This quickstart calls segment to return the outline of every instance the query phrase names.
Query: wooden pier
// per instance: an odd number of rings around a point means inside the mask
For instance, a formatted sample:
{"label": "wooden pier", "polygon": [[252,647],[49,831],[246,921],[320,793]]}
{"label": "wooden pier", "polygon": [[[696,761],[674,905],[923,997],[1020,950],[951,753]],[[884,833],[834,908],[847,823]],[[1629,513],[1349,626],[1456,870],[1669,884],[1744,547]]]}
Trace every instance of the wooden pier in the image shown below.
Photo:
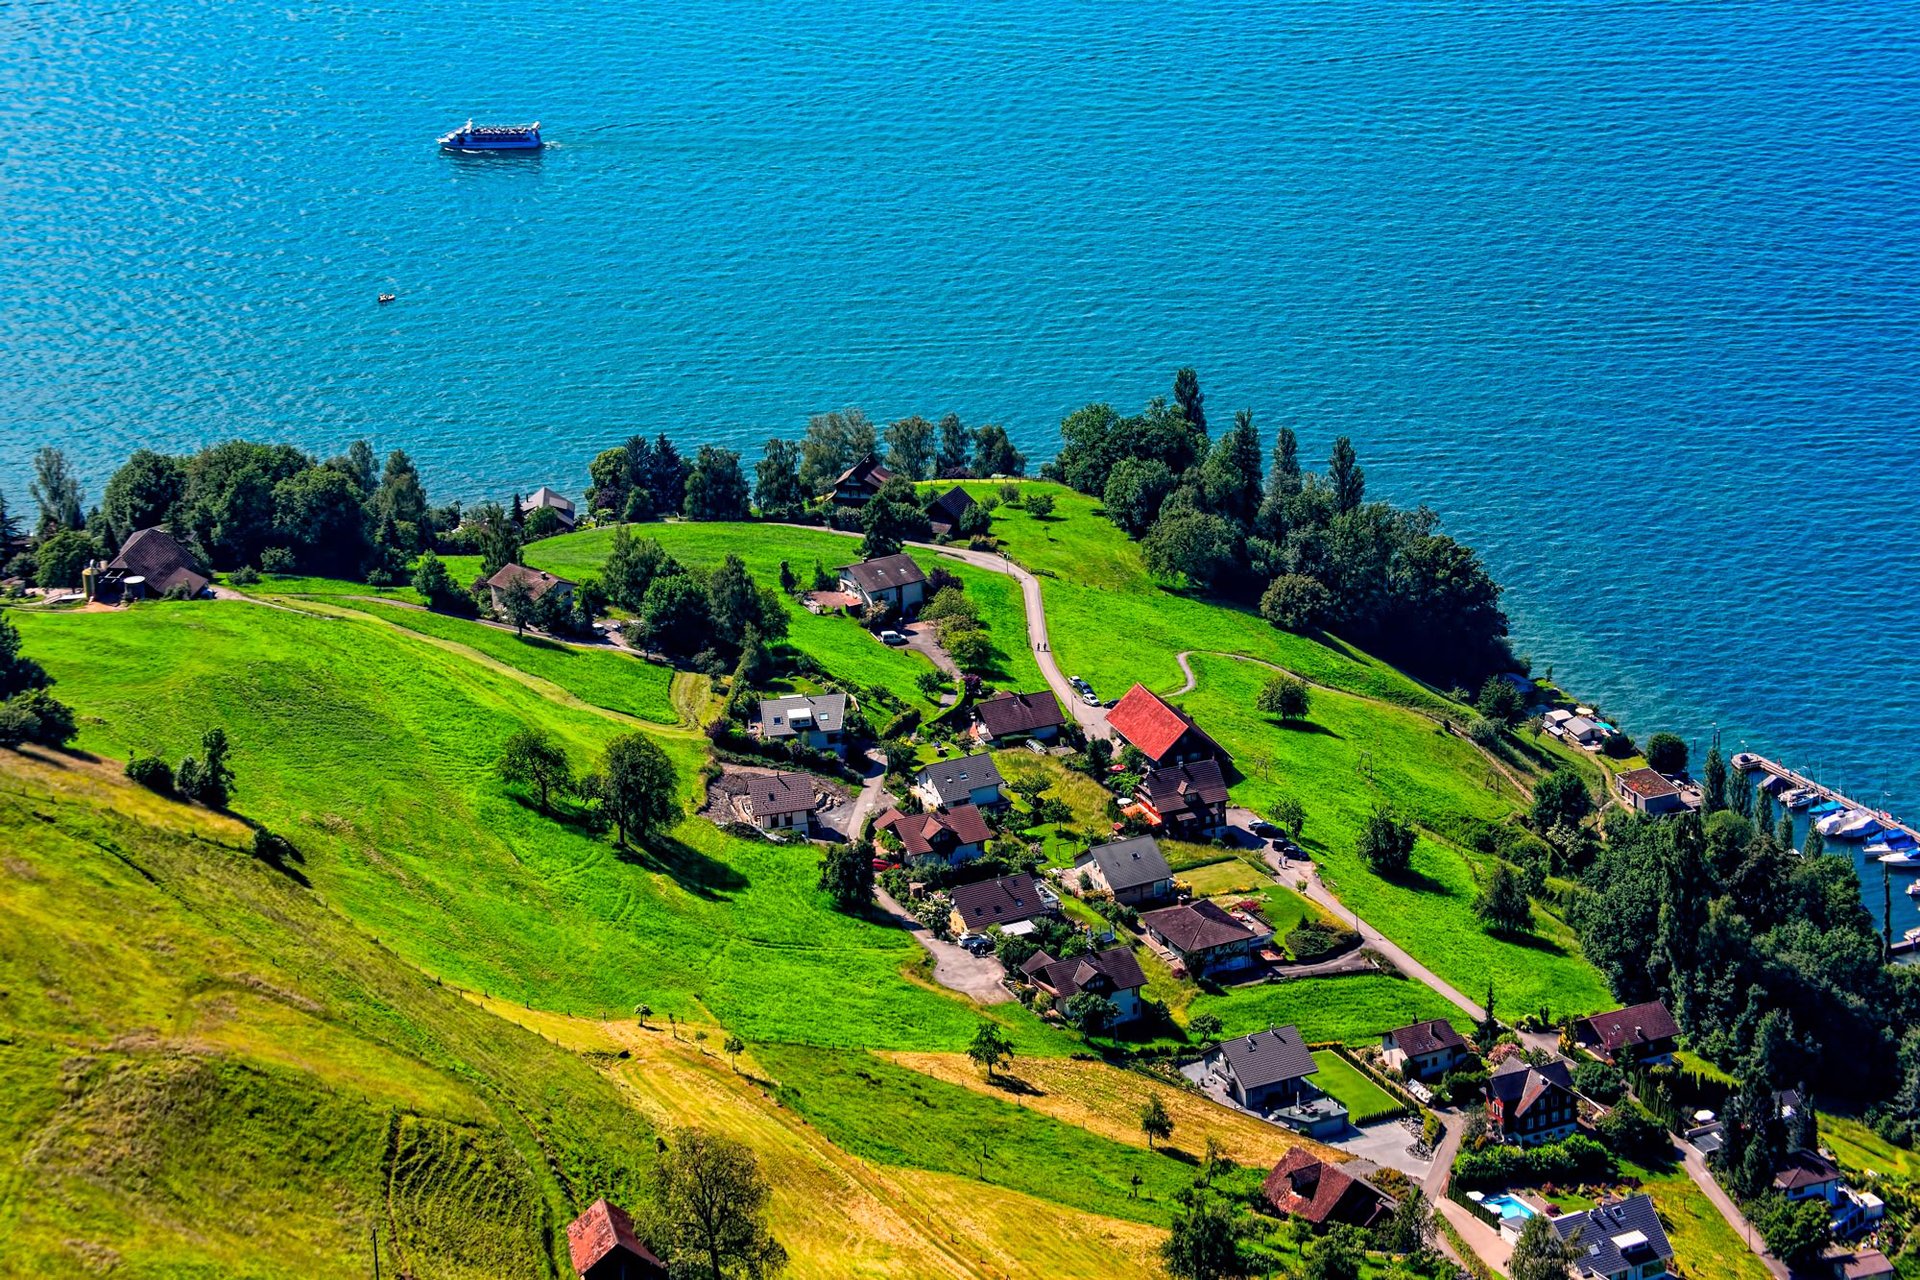
{"label": "wooden pier", "polygon": [[1735,767],[1746,773],[1761,772],[1783,777],[1794,786],[1816,793],[1822,800],[1836,802],[1848,808],[1872,814],[1890,831],[1899,829],[1920,843],[1920,827],[1903,821],[1884,810],[1857,802],[1836,789],[1817,782],[1785,766],[1752,752],[1739,752],[1734,757]]}

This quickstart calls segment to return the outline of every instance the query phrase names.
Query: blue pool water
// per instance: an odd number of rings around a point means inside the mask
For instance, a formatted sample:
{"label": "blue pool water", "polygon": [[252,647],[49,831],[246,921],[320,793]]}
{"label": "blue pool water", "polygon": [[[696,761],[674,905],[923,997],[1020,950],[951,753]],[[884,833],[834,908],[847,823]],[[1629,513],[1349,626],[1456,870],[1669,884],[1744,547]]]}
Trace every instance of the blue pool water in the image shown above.
{"label": "blue pool water", "polygon": [[1494,1212],[1504,1221],[1509,1220],[1519,1223],[1538,1215],[1534,1209],[1516,1196],[1505,1193],[1484,1198],[1481,1203]]}
{"label": "blue pool water", "polygon": [[[1196,363],[1217,419],[1242,405],[1297,428],[1315,457],[1342,431],[1356,437],[1375,492],[1431,503],[1493,563],[1524,649],[1628,726],[1724,734],[1920,817],[1918,547],[1910,515],[1920,464],[1920,29],[1910,5],[1881,3],[1169,4],[584,0],[522,1],[0,3],[0,487],[21,502],[32,448],[61,442],[95,485],[136,444],[184,449],[243,432],[329,450],[360,433],[412,451],[440,493],[500,495],[550,481],[577,492],[589,455],[637,428],[748,448],[836,405],[1003,421],[1036,457],[1051,453],[1060,414],[1096,396],[1135,406]],[[431,139],[469,118],[542,122],[554,147],[534,158],[448,158]]]}

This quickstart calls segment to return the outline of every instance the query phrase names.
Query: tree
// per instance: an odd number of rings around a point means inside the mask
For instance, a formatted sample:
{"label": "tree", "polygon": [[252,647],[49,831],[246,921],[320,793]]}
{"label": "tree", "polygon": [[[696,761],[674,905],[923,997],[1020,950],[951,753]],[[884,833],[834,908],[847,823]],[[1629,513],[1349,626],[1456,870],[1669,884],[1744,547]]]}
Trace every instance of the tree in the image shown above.
{"label": "tree", "polygon": [[1034,519],[1043,521],[1050,518],[1054,509],[1054,498],[1050,493],[1036,492],[1027,495],[1023,504],[1026,510]]}
{"label": "tree", "polygon": [[731,1064],[737,1071],[737,1057],[746,1047],[745,1043],[736,1033],[730,1033],[724,1038],[722,1046],[723,1050],[728,1056]]}
{"label": "tree", "polygon": [[1507,728],[1517,724],[1525,713],[1525,700],[1513,682],[1498,675],[1489,677],[1482,687],[1475,705],[1480,715]]}
{"label": "tree", "polygon": [[329,466],[307,468],[278,482],[272,490],[276,533],[282,545],[291,548],[302,570],[342,576],[359,568],[367,546],[364,493],[349,474]]}
{"label": "tree", "polygon": [[1412,827],[1400,821],[1388,810],[1376,808],[1369,816],[1359,838],[1357,851],[1364,862],[1378,875],[1389,877],[1403,875],[1409,870],[1416,834]]}
{"label": "tree", "polygon": [[481,503],[468,513],[467,526],[472,532],[482,558],[481,577],[490,577],[507,564],[517,561],[521,549],[520,532],[506,510],[497,502]]}
{"label": "tree", "polygon": [[1169,1238],[1160,1245],[1162,1263],[1172,1280],[1224,1280],[1245,1275],[1247,1268],[1240,1246],[1241,1227],[1232,1205],[1222,1197],[1197,1187],[1175,1213]]}
{"label": "tree", "polygon": [[887,446],[886,465],[896,475],[915,481],[933,478],[936,451],[935,440],[936,428],[933,423],[917,414],[892,422],[884,434]]}
{"label": "tree", "polygon": [[[657,513],[669,513],[682,510],[690,467],[672,442],[663,431],[657,437],[652,446],[636,455],[643,469],[635,484],[648,492],[650,510]],[[630,440],[627,446],[630,454],[635,454]]]}
{"label": "tree", "polygon": [[749,486],[740,465],[740,455],[734,451],[711,445],[701,445],[684,487],[683,513],[691,520],[744,520],[750,515]]}
{"label": "tree", "polygon": [[565,752],[553,738],[541,729],[521,728],[510,735],[503,747],[497,766],[498,775],[508,783],[533,787],[538,791],[540,808],[549,809],[552,792],[568,792],[573,786],[572,770]]}
{"label": "tree", "polygon": [[1311,702],[1310,689],[1306,682],[1298,677],[1282,674],[1269,678],[1262,686],[1257,696],[1257,707],[1263,712],[1289,722],[1305,718],[1309,713]]}
{"label": "tree", "polygon": [[1014,447],[1004,427],[988,424],[974,429],[972,470],[975,475],[986,477],[1005,475],[1015,477],[1025,475],[1026,456]]}
{"label": "tree", "polygon": [[[404,450],[394,449],[387,456],[378,487],[373,494],[372,506],[377,518],[393,521],[397,525],[412,525],[418,528],[427,522],[429,509],[427,494],[414,463]],[[405,550],[411,551],[417,548],[410,544]]]}
{"label": "tree", "polygon": [[853,915],[865,915],[874,901],[875,880],[872,862],[873,852],[870,845],[850,842],[828,846],[820,864],[819,888],[828,893],[836,910]]}
{"label": "tree", "polygon": [[1302,471],[1299,461],[1297,436],[1290,427],[1282,426],[1277,430],[1268,482],[1269,493],[1279,497],[1287,497],[1299,493],[1302,483]]}
{"label": "tree", "polygon": [[844,411],[813,415],[800,446],[798,478],[803,490],[811,495],[825,492],[840,474],[876,451],[877,437],[873,424],[859,408],[850,408]]}
{"label": "tree", "polygon": [[1831,1238],[1831,1209],[1822,1198],[1813,1196],[1794,1202],[1775,1192],[1767,1192],[1750,1205],[1749,1210],[1753,1223],[1760,1231],[1770,1251],[1797,1272],[1809,1270],[1820,1258]]}
{"label": "tree", "polygon": [[538,615],[538,604],[529,586],[524,579],[515,576],[502,591],[500,597],[501,610],[515,628],[517,636],[523,637],[527,628],[536,622]]}
{"label": "tree", "polygon": [[1139,538],[1149,530],[1158,516],[1162,503],[1175,486],[1175,477],[1166,463],[1158,459],[1143,459],[1127,457],[1112,465],[1101,494],[1104,510],[1112,522],[1131,537]]}
{"label": "tree", "polygon": [[1499,932],[1514,933],[1526,932],[1532,925],[1531,905],[1520,874],[1506,861],[1496,861],[1494,870],[1488,882],[1476,899],[1474,906],[1477,913],[1489,929]]}
{"label": "tree", "polygon": [[1574,1251],[1556,1232],[1549,1217],[1541,1213],[1527,1219],[1511,1252],[1508,1271],[1513,1280],[1565,1280],[1569,1276]]}
{"label": "tree", "polygon": [[995,1023],[983,1022],[979,1026],[966,1052],[968,1057],[983,1070],[987,1079],[991,1081],[1001,1066],[1013,1058],[1013,1046],[1003,1030]]}
{"label": "tree", "polygon": [[761,517],[768,520],[794,520],[805,508],[806,495],[800,483],[798,471],[800,452],[798,446],[787,440],[775,438],[765,442],[762,457],[756,465],[754,498]]}
{"label": "tree", "polygon": [[1313,577],[1299,574],[1280,574],[1273,578],[1260,599],[1260,614],[1273,626],[1289,631],[1302,632],[1318,628],[1330,615],[1334,606],[1334,598],[1326,586]]}
{"label": "tree", "polygon": [[751,1150],[736,1140],[695,1129],[677,1130],[655,1166],[653,1209],[659,1228],[653,1236],[662,1243],[673,1274],[715,1280],[758,1280],[778,1274],[786,1265],[787,1253],[771,1234],[765,1216],[772,1189]]}
{"label": "tree", "polygon": [[610,601],[631,612],[640,610],[648,590],[656,578],[680,573],[680,569],[655,538],[635,538],[625,526],[614,529],[602,576],[603,584]]}
{"label": "tree", "polygon": [[1380,1243],[1387,1251],[1403,1254],[1419,1254],[1432,1247],[1434,1229],[1432,1208],[1422,1190],[1417,1185],[1406,1192],[1395,1206],[1390,1217],[1378,1229]]}
{"label": "tree", "polygon": [[445,611],[457,609],[466,598],[439,557],[430,551],[420,557],[412,576],[412,584],[415,590],[425,601],[430,609]]}
{"label": "tree", "polygon": [[1111,1029],[1118,1017],[1117,1008],[1109,998],[1099,993],[1082,991],[1068,1000],[1062,1010],[1067,1020],[1085,1036],[1091,1037],[1104,1035]]}
{"label": "tree", "polygon": [[1204,398],[1196,370],[1191,367],[1183,367],[1176,371],[1173,392],[1175,405],[1188,423],[1199,432],[1203,433],[1207,430],[1204,410]]}
{"label": "tree", "polygon": [[1825,851],[1823,834],[1818,830],[1817,822],[1809,821],[1801,852],[1803,859],[1812,860],[1824,856]]}
{"label": "tree", "polygon": [[942,417],[938,427],[939,439],[936,460],[936,473],[939,478],[961,478],[966,476],[972,441],[971,436],[957,414],[949,413]]}
{"label": "tree", "polygon": [[0,612],[0,701],[18,694],[50,685],[52,681],[38,662],[24,655],[21,634],[6,612]]}
{"label": "tree", "polygon": [[680,816],[673,768],[661,748],[649,738],[636,732],[614,738],[605,749],[597,789],[605,812],[615,826],[617,843],[624,847],[630,838],[647,839]]}
{"label": "tree", "polygon": [[647,588],[640,611],[641,629],[647,641],[668,654],[684,657],[696,654],[710,645],[713,633],[711,601],[706,589],[693,575],[682,572],[655,578]]}
{"label": "tree", "polygon": [[712,620],[711,632],[714,643],[734,652],[742,647],[750,630],[756,632],[764,639],[785,634],[786,615],[783,607],[755,584],[739,555],[729,552],[708,580],[707,589]]}
{"label": "tree", "polygon": [[1683,739],[1672,733],[1663,731],[1652,734],[1645,743],[1644,754],[1649,767],[1663,774],[1678,774],[1686,772],[1688,758],[1688,749]]}
{"label": "tree", "polygon": [[217,565],[228,567],[259,562],[259,556],[275,536],[275,485],[312,465],[311,458],[290,446],[258,444],[235,440],[203,450],[187,462],[186,520],[192,533]]}
{"label": "tree", "polygon": [[228,805],[234,782],[234,774],[228,763],[228,743],[223,730],[216,727],[205,730],[201,738],[201,758],[185,757],[176,773],[175,788],[182,797],[214,809],[223,809]]}
{"label": "tree", "polygon": [[877,554],[892,554],[903,541],[924,540],[931,536],[930,522],[911,483],[902,477],[895,476],[883,484],[861,510],[860,523],[867,536],[867,544],[877,548],[883,546],[892,548]]}
{"label": "tree", "polygon": [[1149,1142],[1149,1149],[1153,1151],[1156,1140],[1164,1140],[1170,1137],[1174,1129],[1174,1123],[1159,1093],[1153,1092],[1140,1110],[1140,1126]]}
{"label": "tree", "polygon": [[1189,1021],[1187,1029],[1189,1034],[1196,1037],[1203,1043],[1210,1043],[1218,1040],[1223,1030],[1222,1020],[1215,1014],[1203,1012],[1193,1016]]}
{"label": "tree", "polygon": [[1148,568],[1161,577],[1184,577],[1192,586],[1203,589],[1210,587],[1237,562],[1240,539],[1233,526],[1217,515],[1196,512],[1176,515],[1162,515],[1142,543],[1142,554]]}
{"label": "tree", "polygon": [[624,447],[617,446],[597,453],[589,465],[589,484],[584,496],[589,510],[593,512],[605,512],[617,518],[624,512],[628,497],[632,491],[631,470],[628,452]]}
{"label": "tree", "polygon": [[1581,778],[1571,770],[1562,765],[1535,785],[1530,820],[1535,830],[1542,833],[1550,832],[1563,825],[1575,829],[1591,813],[1593,806],[1592,798]]}
{"label": "tree", "polygon": [[16,695],[0,704],[0,746],[15,747],[26,741],[56,748],[64,747],[77,733],[77,722],[71,709],[56,699],[45,688],[37,688]]}
{"label": "tree", "polygon": [[1354,511],[1363,501],[1365,484],[1364,471],[1358,464],[1356,454],[1349,437],[1342,435],[1335,440],[1329,459],[1328,480],[1330,484],[1335,510],[1342,514]]}
{"label": "tree", "polygon": [[1234,426],[1218,440],[1200,467],[1200,485],[1207,507],[1243,529],[1251,527],[1262,500],[1262,453],[1250,410],[1236,412]]}
{"label": "tree", "polygon": [[38,532],[43,537],[59,530],[78,530],[84,523],[81,498],[82,485],[73,472],[62,450],[51,446],[42,446],[33,456],[34,479],[29,483],[29,492],[40,508]]}
{"label": "tree", "polygon": [[68,588],[81,586],[83,571],[88,563],[102,555],[101,549],[91,534],[72,528],[64,528],[46,538],[35,550],[36,584],[50,588]]}
{"label": "tree", "polygon": [[1271,820],[1290,835],[1293,839],[1298,840],[1301,836],[1306,818],[1305,808],[1298,799],[1292,796],[1281,796],[1271,804]]}
{"label": "tree", "polygon": [[1703,792],[1704,808],[1707,813],[1716,812],[1727,807],[1728,797],[1728,772],[1717,742],[1708,749],[1703,771]]}
{"label": "tree", "polygon": [[102,501],[102,513],[114,542],[123,542],[134,532],[145,528],[166,525],[176,520],[187,491],[187,473],[183,460],[145,449],[135,450],[109,480]]}

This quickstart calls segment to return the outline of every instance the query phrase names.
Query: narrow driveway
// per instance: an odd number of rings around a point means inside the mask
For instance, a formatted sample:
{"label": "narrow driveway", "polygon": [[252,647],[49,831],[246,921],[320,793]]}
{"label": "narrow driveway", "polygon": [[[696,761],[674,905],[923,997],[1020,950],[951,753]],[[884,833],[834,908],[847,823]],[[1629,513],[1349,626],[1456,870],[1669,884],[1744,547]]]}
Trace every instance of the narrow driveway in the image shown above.
{"label": "narrow driveway", "polygon": [[992,953],[977,957],[955,943],[940,940],[910,915],[900,904],[882,889],[875,888],[877,906],[893,916],[892,923],[909,931],[934,958],[933,976],[939,984],[967,996],[980,1004],[999,1004],[1015,999],[1002,981],[1004,970]]}
{"label": "narrow driveway", "polygon": [[1687,1173],[1698,1189],[1714,1206],[1735,1232],[1777,1280],[1789,1280],[1790,1270],[1784,1262],[1767,1252],[1764,1241],[1725,1191],[1712,1176],[1702,1157],[1689,1146],[1678,1139],[1671,1139]]}
{"label": "narrow driveway", "polygon": [[1461,1143],[1465,1127],[1463,1117],[1436,1112],[1445,1126],[1442,1141],[1422,1185],[1429,1201],[1474,1253],[1502,1274],[1508,1274],[1511,1247],[1501,1233],[1446,1196],[1452,1165]]}

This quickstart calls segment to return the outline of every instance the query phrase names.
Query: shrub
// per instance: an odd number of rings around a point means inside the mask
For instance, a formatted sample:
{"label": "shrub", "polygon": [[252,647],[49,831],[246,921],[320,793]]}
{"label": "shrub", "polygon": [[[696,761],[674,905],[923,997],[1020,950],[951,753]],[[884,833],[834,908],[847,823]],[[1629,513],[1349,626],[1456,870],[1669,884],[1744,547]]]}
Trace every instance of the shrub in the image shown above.
{"label": "shrub", "polygon": [[1489,1078],[1486,1070],[1466,1070],[1456,1069],[1445,1074],[1439,1084],[1438,1092],[1456,1106],[1466,1105],[1481,1098]]}
{"label": "shrub", "polygon": [[1599,1103],[1610,1106],[1624,1095],[1626,1086],[1625,1079],[1617,1067],[1594,1059],[1584,1059],[1576,1065],[1572,1074],[1573,1083],[1577,1091]]}
{"label": "shrub", "polygon": [[1313,920],[1304,920],[1286,934],[1285,943],[1296,960],[1305,963],[1318,961],[1357,944],[1361,937],[1355,931]]}
{"label": "shrub", "polygon": [[249,586],[258,584],[261,580],[259,571],[249,565],[243,565],[229,575],[229,581],[232,585],[241,586]]}
{"label": "shrub", "polygon": [[130,756],[125,767],[125,775],[135,784],[160,793],[170,793],[173,788],[173,771],[166,761],[156,756],[142,756],[136,752]]}
{"label": "shrub", "polygon": [[283,547],[269,547],[262,552],[260,558],[260,569],[263,573],[278,574],[290,574],[296,571],[296,562],[292,551]]}
{"label": "shrub", "polygon": [[0,746],[12,747],[29,742],[52,747],[64,747],[78,732],[73,711],[42,689],[33,689],[0,703]]}
{"label": "shrub", "polygon": [[1375,809],[1369,817],[1359,839],[1357,850],[1363,861],[1377,874],[1390,877],[1403,874],[1408,870],[1416,837],[1414,830],[1384,809]]}
{"label": "shrub", "polygon": [[1603,1140],[1617,1155],[1643,1163],[1666,1152],[1668,1148],[1668,1139],[1664,1129],[1645,1109],[1631,1101],[1624,1101],[1607,1113],[1598,1123],[1597,1128]]}
{"label": "shrub", "polygon": [[1463,1150],[1456,1159],[1452,1176],[1463,1188],[1510,1185],[1518,1182],[1531,1185],[1549,1181],[1564,1183],[1595,1182],[1612,1176],[1614,1161],[1606,1146],[1582,1134],[1576,1134],[1556,1143],[1532,1147],[1492,1145],[1476,1151]]}

